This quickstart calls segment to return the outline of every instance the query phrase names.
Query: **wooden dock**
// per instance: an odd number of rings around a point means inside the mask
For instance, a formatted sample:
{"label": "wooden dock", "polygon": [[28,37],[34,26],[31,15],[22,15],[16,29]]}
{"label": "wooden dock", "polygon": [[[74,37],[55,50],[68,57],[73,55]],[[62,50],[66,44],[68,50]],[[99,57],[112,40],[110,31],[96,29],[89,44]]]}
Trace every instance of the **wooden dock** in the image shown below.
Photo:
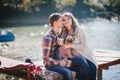
{"label": "wooden dock", "polygon": [[97,80],[102,80],[102,75],[104,75],[102,72],[103,68],[104,69],[108,70],[110,66],[111,66],[115,65],[120,64],[120,52],[114,51],[105,50],[99,49],[97,49],[94,51],[98,65],[98,69]]}
{"label": "wooden dock", "polygon": [[[1,64],[0,67],[0,73],[5,73],[7,74],[16,76],[26,78],[28,80],[33,80],[33,77],[31,71],[32,73],[32,69],[31,69],[33,65],[26,63],[24,63],[24,62],[11,59],[2,57],[0,57]],[[102,75],[104,75],[102,72],[103,69],[109,69],[109,67],[115,65],[120,64],[120,52],[115,51],[111,51],[107,50],[96,49],[94,52],[98,63],[98,71],[97,80],[102,80]],[[35,62],[36,65],[45,66],[41,63],[43,62],[37,61],[39,62]],[[59,77],[61,76],[57,74]],[[49,75],[48,77],[50,77]]]}

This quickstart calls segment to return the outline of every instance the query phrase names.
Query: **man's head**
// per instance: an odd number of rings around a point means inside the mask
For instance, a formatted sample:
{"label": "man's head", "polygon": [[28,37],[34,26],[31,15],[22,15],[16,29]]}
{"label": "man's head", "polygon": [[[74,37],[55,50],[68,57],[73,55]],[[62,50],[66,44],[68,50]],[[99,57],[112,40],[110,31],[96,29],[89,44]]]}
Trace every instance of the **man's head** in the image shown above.
{"label": "man's head", "polygon": [[51,26],[52,27],[56,26],[59,27],[63,27],[61,15],[60,13],[53,13],[49,16],[48,20]]}

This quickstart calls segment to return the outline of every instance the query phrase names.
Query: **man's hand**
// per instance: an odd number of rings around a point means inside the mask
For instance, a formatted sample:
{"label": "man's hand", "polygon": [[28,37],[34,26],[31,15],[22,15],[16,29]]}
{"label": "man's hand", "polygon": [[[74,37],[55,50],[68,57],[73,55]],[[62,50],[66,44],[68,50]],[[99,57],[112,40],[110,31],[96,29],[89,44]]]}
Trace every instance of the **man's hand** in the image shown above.
{"label": "man's hand", "polygon": [[59,63],[60,66],[66,67],[66,61],[64,60],[60,60]]}

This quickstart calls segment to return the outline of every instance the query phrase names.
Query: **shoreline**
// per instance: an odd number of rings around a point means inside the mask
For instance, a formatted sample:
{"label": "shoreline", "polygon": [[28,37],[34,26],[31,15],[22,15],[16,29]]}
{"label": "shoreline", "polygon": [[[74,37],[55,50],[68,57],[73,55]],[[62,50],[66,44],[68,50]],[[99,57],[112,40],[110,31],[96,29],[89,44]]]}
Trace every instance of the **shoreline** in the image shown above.
{"label": "shoreline", "polygon": [[[21,18],[17,19],[12,19],[4,20],[0,20],[0,28],[5,27],[9,27],[18,26],[22,27],[23,26],[28,26],[41,25],[48,24],[48,19],[46,18],[40,18],[42,19],[38,18],[36,18],[32,19],[34,18],[26,19]],[[81,23],[83,23],[95,21],[100,21],[113,22],[120,22],[119,20],[115,19],[109,20],[105,18],[96,17],[94,18],[88,18],[77,20]]]}

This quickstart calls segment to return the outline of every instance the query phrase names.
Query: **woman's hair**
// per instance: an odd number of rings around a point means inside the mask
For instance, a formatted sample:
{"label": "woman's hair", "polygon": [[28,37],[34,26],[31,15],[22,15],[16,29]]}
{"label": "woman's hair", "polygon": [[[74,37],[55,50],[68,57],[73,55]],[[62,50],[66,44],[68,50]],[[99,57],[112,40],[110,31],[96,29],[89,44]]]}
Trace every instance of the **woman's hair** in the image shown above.
{"label": "woman's hair", "polygon": [[48,21],[51,26],[53,26],[53,24],[55,21],[59,21],[58,20],[61,16],[61,14],[59,13],[53,13],[49,16]]}
{"label": "woman's hair", "polygon": [[73,31],[74,33],[76,29],[79,25],[78,20],[74,17],[72,13],[68,12],[64,12],[62,15],[62,17],[65,16],[72,19],[72,26],[71,24]]}

